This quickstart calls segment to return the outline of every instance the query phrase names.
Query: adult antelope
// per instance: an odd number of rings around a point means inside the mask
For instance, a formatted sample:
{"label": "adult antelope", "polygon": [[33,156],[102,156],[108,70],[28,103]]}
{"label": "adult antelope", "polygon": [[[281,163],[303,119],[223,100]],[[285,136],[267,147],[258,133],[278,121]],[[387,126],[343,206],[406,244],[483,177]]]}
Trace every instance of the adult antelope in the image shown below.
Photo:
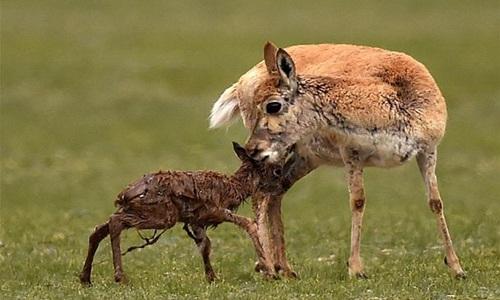
{"label": "adult antelope", "polygon": [[[425,66],[406,54],[363,46],[327,44],[294,46],[284,49],[279,48],[268,42],[264,48],[264,61],[256,65],[223,93],[214,105],[211,114],[211,127],[218,127],[227,124],[241,113],[245,127],[251,131],[245,147],[253,158],[271,162],[284,161],[291,155],[297,158],[289,167],[289,176],[294,182],[323,164],[343,166],[346,170],[352,214],[351,247],[348,261],[349,275],[365,278],[360,255],[360,239],[362,220],[366,201],[363,184],[363,168],[367,166],[390,168],[406,163],[415,157],[426,186],[428,203],[437,220],[444,245],[445,261],[455,278],[463,278],[464,274],[454,249],[443,211],[443,206],[435,173],[437,154],[437,147],[445,132],[447,116],[445,101],[437,85]],[[268,255],[273,254],[275,267],[287,276],[296,276],[286,261],[280,210],[282,195],[265,200],[271,236],[261,227],[267,225],[261,222],[258,227],[261,240],[268,250]]]}

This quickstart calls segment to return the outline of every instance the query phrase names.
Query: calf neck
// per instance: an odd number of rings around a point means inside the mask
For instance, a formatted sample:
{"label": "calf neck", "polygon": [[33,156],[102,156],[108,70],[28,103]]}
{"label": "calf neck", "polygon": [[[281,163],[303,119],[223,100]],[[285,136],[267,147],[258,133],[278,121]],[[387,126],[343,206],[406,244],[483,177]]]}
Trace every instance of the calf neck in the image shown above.
{"label": "calf neck", "polygon": [[82,284],[90,284],[91,273],[93,260],[100,242],[109,234],[112,246],[115,282],[125,282],[125,277],[122,265],[120,241],[120,235],[122,231],[129,228],[141,229],[169,229],[177,223],[184,223],[184,228],[188,234],[195,242],[204,261],[206,278],[210,281],[216,280],[216,276],[210,262],[211,243],[206,233],[207,227],[214,227],[223,222],[231,222],[244,229],[252,240],[265,276],[276,277],[275,270],[263,249],[257,235],[257,228],[253,219],[241,216],[235,213],[238,208],[248,197],[257,193],[271,193],[287,188],[288,184],[284,177],[280,175],[281,169],[277,166],[273,166],[261,163],[249,157],[243,148],[234,143],[234,150],[242,162],[240,168],[231,176],[212,171],[183,172],[179,171],[160,172],[146,175],[129,185],[118,196],[114,204],[119,208],[110,216],[109,221],[97,227],[89,238],[89,245],[87,257],[79,277]]}

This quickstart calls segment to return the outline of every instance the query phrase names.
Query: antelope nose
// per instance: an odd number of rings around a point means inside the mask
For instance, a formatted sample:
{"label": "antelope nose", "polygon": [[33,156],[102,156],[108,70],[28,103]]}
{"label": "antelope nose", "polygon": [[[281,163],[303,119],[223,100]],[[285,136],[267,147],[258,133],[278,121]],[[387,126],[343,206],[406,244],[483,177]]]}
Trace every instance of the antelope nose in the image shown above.
{"label": "antelope nose", "polygon": [[256,148],[258,147],[254,147],[254,148],[247,149],[247,154],[251,157],[255,159],[262,151],[263,150]]}
{"label": "antelope nose", "polygon": [[259,161],[263,160],[267,157],[262,157],[263,150],[257,147],[253,147],[251,148],[247,148],[246,150],[248,155],[253,159]]}

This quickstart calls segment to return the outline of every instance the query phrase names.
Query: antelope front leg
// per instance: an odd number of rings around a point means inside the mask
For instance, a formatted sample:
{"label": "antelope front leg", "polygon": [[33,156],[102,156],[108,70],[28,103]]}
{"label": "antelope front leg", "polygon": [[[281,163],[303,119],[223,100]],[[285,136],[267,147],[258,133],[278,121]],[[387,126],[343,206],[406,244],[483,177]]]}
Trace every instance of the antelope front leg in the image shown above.
{"label": "antelope front leg", "polygon": [[237,225],[245,230],[251,239],[254,245],[258,257],[260,262],[265,266],[263,270],[264,276],[273,278],[278,280],[278,276],[270,259],[266,255],[258,236],[258,229],[256,223],[252,219],[231,213],[230,211],[226,211],[226,221],[231,222]]}
{"label": "antelope front leg", "polygon": [[346,172],[349,189],[350,205],[352,214],[351,235],[351,242],[350,255],[348,261],[349,274],[351,277],[355,276],[359,278],[367,278],[363,271],[362,261],[360,255],[360,245],[362,222],[365,207],[366,197],[365,199],[363,180],[363,165],[360,159],[358,152],[352,149],[342,149],[341,153]]}
{"label": "antelope front leg", "polygon": [[270,248],[272,255],[273,253],[274,260],[273,262],[276,270],[282,273],[285,277],[292,278],[297,278],[297,274],[291,268],[287,261],[286,252],[284,229],[283,223],[281,217],[281,204],[283,195],[278,195],[269,201],[268,209],[267,213],[269,218],[270,238]]}
{"label": "antelope front leg", "polygon": [[270,243],[270,249],[273,259],[273,263],[276,270],[281,272],[286,277],[293,278],[297,278],[297,274],[291,268],[287,261],[285,241],[284,228],[281,215],[281,204],[286,191],[296,182],[314,170],[317,166],[311,161],[305,159],[295,152],[293,152],[291,157],[285,162],[283,176],[289,180],[289,185],[281,194],[269,195],[270,199],[268,202],[267,217],[269,223]]}
{"label": "antelope front leg", "polygon": [[270,248],[269,231],[267,220],[267,212],[269,203],[268,194],[258,193],[252,198],[252,208],[255,216],[255,220],[257,228],[257,235],[261,245],[262,245],[263,257],[259,256],[259,260],[255,266],[255,271],[259,272],[265,270],[266,258],[273,265],[272,254]]}
{"label": "antelope front leg", "polygon": [[[276,272],[280,272],[286,277],[293,278],[297,277],[296,273],[290,267],[286,259],[286,255],[284,233],[284,227],[281,218],[281,202],[283,195],[259,194],[253,200],[253,207],[257,225],[258,237],[262,245],[265,255],[271,262]],[[263,261],[259,260],[255,267],[256,272],[264,270],[265,266]]]}
{"label": "antelope front leg", "polygon": [[465,274],[460,265],[459,260],[454,250],[451,238],[444,215],[443,204],[438,188],[437,178],[435,174],[435,170],[437,158],[437,151],[435,148],[433,151],[418,154],[417,161],[420,171],[425,182],[427,190],[427,196],[429,205],[437,220],[444,246],[445,254],[445,263],[451,268],[452,274],[455,278],[460,279],[465,278]]}

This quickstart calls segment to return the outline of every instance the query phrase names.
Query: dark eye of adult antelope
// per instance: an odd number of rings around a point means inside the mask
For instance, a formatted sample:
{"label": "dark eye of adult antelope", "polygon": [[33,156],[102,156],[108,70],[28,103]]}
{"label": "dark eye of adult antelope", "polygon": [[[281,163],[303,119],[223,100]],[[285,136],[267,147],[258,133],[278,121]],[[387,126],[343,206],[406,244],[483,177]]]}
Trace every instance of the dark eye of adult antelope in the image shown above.
{"label": "dark eye of adult antelope", "polygon": [[282,104],[280,102],[276,101],[272,101],[272,102],[267,103],[265,109],[266,109],[266,113],[271,114],[276,114],[280,112],[281,112],[282,108]]}

